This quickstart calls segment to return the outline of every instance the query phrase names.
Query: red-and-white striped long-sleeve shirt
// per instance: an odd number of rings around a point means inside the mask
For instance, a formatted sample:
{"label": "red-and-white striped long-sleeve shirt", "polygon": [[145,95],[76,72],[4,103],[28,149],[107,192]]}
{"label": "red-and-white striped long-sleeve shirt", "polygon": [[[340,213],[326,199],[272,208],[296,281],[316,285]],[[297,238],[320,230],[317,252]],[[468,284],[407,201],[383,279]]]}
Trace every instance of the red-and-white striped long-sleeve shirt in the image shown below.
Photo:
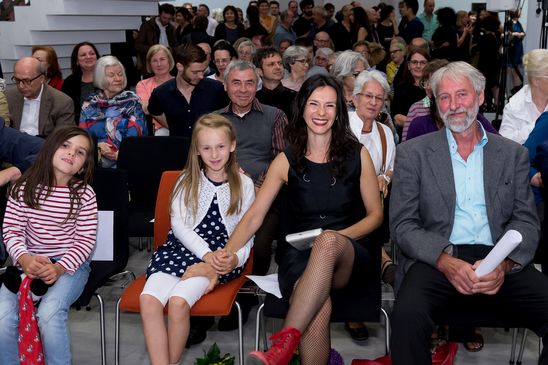
{"label": "red-and-white striped long-sleeve shirt", "polygon": [[95,193],[89,185],[80,190],[80,206],[75,205],[75,216],[65,221],[70,210],[70,193],[68,187],[54,187],[47,200],[39,199],[39,209],[32,209],[24,203],[21,190],[17,199],[9,198],[6,210],[3,226],[3,238],[8,252],[15,263],[22,254],[41,255],[51,258],[62,256],[57,262],[68,272],[73,274],[89,257],[95,246],[97,227],[97,206]]}

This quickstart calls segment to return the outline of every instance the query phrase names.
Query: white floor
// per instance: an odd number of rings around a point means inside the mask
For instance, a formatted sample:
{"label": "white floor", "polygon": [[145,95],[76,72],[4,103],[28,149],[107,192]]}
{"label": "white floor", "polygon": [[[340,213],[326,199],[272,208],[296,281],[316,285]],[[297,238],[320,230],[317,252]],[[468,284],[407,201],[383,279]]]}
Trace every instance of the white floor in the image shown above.
{"label": "white floor", "polygon": [[[93,298],[91,312],[84,309],[79,311],[71,310],[70,315],[70,324],[72,340],[73,364],[80,365],[96,365],[101,364],[99,332],[99,318],[97,301]],[[332,324],[332,347],[339,351],[348,365],[356,358],[365,358],[372,359],[384,355],[384,328],[379,324],[373,324],[369,326],[371,338],[360,344],[353,342],[346,333],[342,324]],[[507,364],[510,356],[511,338],[511,333],[500,329],[486,329],[482,330],[485,338],[485,346],[483,350],[477,353],[468,353],[461,345],[459,349],[456,364]],[[121,350],[120,363],[136,365],[149,364],[141,327],[140,316],[133,314],[122,314],[121,337]],[[204,342],[189,349],[180,363],[193,365],[196,358],[203,356],[205,350],[215,342],[219,345],[222,354],[229,353],[237,356],[238,350],[237,331],[227,332],[219,332],[215,326],[208,332],[208,337]],[[110,287],[99,290],[105,301],[106,308],[107,354],[107,364],[114,364],[114,341],[115,303],[121,292],[120,287]],[[139,252],[136,247],[132,247],[132,256],[127,268],[138,274],[143,272],[150,256],[146,251]],[[527,339],[523,364],[536,364],[538,357],[538,337],[531,333]],[[244,344],[246,352],[252,351],[254,344],[255,322],[255,310],[253,310],[244,329]]]}

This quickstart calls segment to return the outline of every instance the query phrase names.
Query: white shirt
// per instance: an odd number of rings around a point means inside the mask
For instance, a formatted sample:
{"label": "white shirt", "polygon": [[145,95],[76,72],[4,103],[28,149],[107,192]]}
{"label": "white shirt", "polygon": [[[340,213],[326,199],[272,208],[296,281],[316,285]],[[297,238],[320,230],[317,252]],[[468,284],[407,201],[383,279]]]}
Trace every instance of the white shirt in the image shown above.
{"label": "white shirt", "polygon": [[[350,126],[353,133],[368,151],[374,164],[375,170],[377,176],[382,174],[381,167],[382,169],[382,145],[378,128],[378,122],[373,122],[371,132],[362,134],[363,122],[357,114],[356,112],[349,112]],[[386,153],[385,170],[384,172],[393,171],[395,156],[395,144],[393,135],[389,127],[381,123],[386,139],[386,145],[387,149]]]}
{"label": "white shirt", "polygon": [[158,17],[157,18],[156,16],[155,21],[158,26],[160,30],[159,44],[160,44],[166,47],[169,47],[169,43],[166,30],[167,26],[167,25],[164,26],[160,21]]}
{"label": "white shirt", "polygon": [[214,36],[216,27],[217,27],[218,23],[215,19],[210,16],[207,18],[208,20],[207,34],[211,36]]}
{"label": "white shirt", "polygon": [[[524,85],[515,95],[511,97],[508,103],[504,108],[502,121],[499,133],[503,136],[508,138],[522,145],[526,140],[534,127],[537,120],[542,112],[538,110],[532,99],[531,90],[529,85]],[[544,111],[548,111],[548,106],[547,106]]]}
{"label": "white shirt", "polygon": [[33,136],[39,135],[39,114],[41,99],[41,97],[44,87],[42,83],[41,89],[39,95],[35,99],[31,99],[24,97],[24,103],[22,113],[21,122],[19,130]]}

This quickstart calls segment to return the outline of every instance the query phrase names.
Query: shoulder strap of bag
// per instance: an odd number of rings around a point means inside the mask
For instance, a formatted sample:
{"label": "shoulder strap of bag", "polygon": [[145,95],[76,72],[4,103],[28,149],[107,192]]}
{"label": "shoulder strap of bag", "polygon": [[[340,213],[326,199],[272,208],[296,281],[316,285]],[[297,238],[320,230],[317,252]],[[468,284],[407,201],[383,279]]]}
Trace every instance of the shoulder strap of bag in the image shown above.
{"label": "shoulder strap of bag", "polygon": [[376,121],[381,141],[382,151],[382,159],[381,172],[383,173],[385,172],[386,164],[387,144],[386,140],[386,136],[381,123],[377,122]]}

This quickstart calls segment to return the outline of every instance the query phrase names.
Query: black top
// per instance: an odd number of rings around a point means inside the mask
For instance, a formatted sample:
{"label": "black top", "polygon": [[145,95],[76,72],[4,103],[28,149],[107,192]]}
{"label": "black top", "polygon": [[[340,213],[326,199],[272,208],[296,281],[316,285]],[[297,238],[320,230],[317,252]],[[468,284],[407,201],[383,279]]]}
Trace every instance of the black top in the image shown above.
{"label": "black top", "polygon": [[391,105],[391,112],[393,117],[397,114],[407,115],[411,105],[418,101],[423,99],[426,95],[426,94],[423,88],[405,82],[401,82],[395,87],[394,92],[394,96],[393,101]]}
{"label": "black top", "polygon": [[64,81],[62,86],[61,91],[69,96],[73,100],[74,108],[75,124],[78,125],[79,123],[80,116],[82,104],[84,100],[97,90],[95,87],[91,86],[90,90],[91,92],[87,95],[82,95],[82,86],[86,84],[81,83],[81,76],[70,74]]}
{"label": "black top", "polygon": [[411,44],[410,43],[412,39],[422,37],[424,29],[424,25],[422,23],[419,19],[415,17],[415,18],[408,22],[404,25],[403,29],[400,29],[400,33],[399,35],[403,37],[407,44]]}
{"label": "black top", "polygon": [[[447,59],[449,62],[458,60],[457,53],[457,33],[455,28],[451,26],[439,26],[435,31],[432,37],[432,40],[434,44],[434,49],[432,52],[432,58],[441,59]],[[439,49],[439,47],[445,43],[449,44]]]}
{"label": "black top", "polygon": [[214,111],[228,105],[228,100],[222,84],[216,80],[205,78],[195,87],[192,93],[190,103],[188,103],[186,99],[177,88],[176,77],[166,82],[154,89],[149,100],[148,110],[151,115],[156,116],[165,114],[171,136],[180,136],[191,137],[192,132],[192,128],[197,119],[204,114]]}
{"label": "black top", "polygon": [[243,35],[245,29],[242,23],[238,23],[236,29],[231,29],[226,27],[225,23],[219,23],[215,30],[214,37],[215,41],[222,39],[227,41],[232,44]]}
{"label": "black top", "polygon": [[263,104],[275,107],[283,111],[286,115],[289,121],[291,118],[292,104],[297,94],[298,93],[294,91],[285,87],[280,83],[274,90],[270,90],[264,87],[256,93],[256,98]]}
{"label": "black top", "polygon": [[313,23],[312,18],[308,19],[305,18],[301,15],[294,23],[292,27],[293,27],[293,31],[296,33],[297,37],[301,37],[303,36],[312,29],[313,25]]}
{"label": "black top", "polygon": [[352,42],[350,33],[342,23],[339,22],[334,24],[331,28],[329,33],[335,47],[335,51],[343,51],[348,50],[352,48]]}

